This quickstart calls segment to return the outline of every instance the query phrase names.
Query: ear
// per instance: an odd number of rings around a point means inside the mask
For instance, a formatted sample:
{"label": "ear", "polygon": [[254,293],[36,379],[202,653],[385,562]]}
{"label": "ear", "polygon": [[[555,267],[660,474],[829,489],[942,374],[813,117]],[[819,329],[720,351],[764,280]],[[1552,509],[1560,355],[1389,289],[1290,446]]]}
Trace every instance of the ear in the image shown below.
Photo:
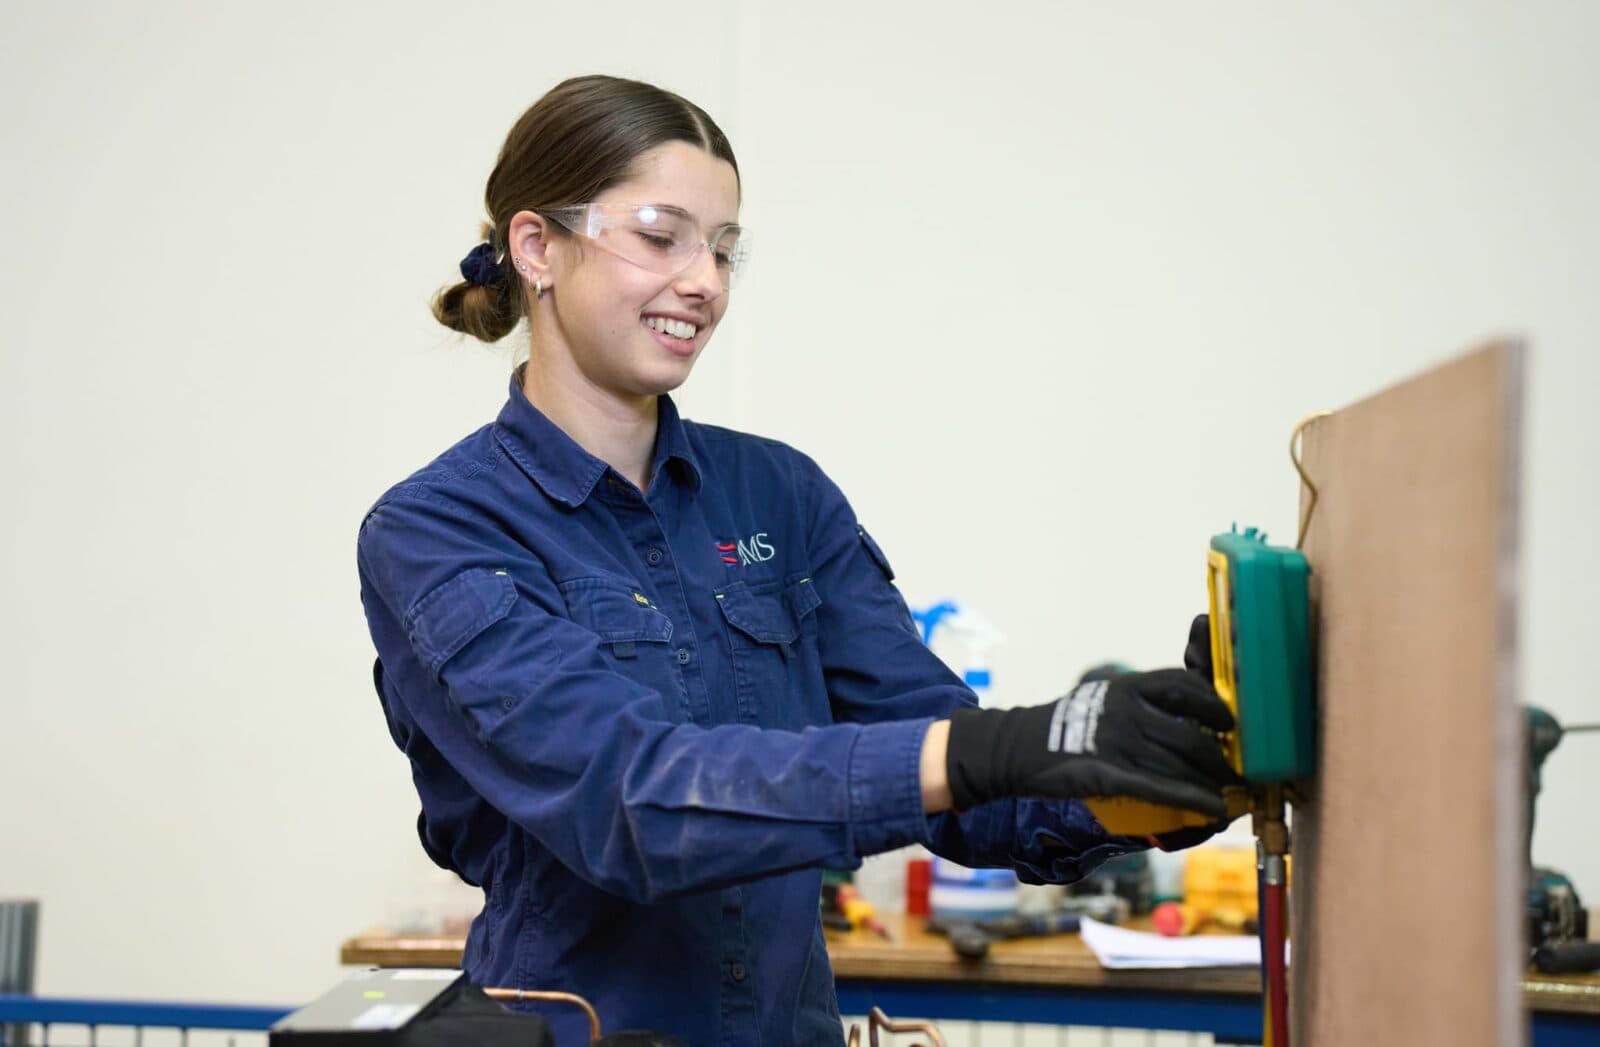
{"label": "ear", "polygon": [[508,228],[508,245],[514,270],[523,282],[531,287],[537,279],[546,291],[554,286],[552,267],[553,260],[551,248],[555,240],[549,220],[535,212],[524,210],[514,214]]}

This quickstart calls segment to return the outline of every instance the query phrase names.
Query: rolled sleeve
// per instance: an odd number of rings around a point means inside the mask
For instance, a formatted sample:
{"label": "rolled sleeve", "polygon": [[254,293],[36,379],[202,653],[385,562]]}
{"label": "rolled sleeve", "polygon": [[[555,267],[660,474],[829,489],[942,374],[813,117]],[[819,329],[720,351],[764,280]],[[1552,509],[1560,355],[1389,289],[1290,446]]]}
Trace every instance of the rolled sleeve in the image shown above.
{"label": "rolled sleeve", "polygon": [[920,774],[920,756],[925,735],[933,720],[923,717],[916,720],[866,725],[861,728],[850,760],[849,779],[856,850],[863,856],[915,843],[928,844],[931,839],[922,806]]}

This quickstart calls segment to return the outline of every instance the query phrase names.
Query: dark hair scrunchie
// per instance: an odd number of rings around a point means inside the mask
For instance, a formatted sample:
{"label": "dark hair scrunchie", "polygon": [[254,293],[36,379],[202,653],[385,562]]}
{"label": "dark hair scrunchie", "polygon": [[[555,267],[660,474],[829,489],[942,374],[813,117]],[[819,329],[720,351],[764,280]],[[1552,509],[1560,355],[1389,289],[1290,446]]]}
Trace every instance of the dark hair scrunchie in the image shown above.
{"label": "dark hair scrunchie", "polygon": [[492,241],[486,241],[474,247],[461,262],[459,267],[463,279],[470,284],[484,286],[497,286],[503,283],[505,278],[504,268],[496,259],[496,253]]}

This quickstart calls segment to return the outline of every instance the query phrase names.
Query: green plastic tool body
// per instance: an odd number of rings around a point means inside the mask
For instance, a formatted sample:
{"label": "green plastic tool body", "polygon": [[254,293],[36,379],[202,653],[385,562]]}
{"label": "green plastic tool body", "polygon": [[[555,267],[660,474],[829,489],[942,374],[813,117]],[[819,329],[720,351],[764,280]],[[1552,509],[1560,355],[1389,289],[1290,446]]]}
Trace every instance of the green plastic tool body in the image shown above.
{"label": "green plastic tool body", "polygon": [[1215,535],[1211,540],[1209,557],[1212,606],[1212,653],[1218,691],[1233,708],[1238,724],[1229,754],[1236,770],[1250,783],[1286,782],[1313,773],[1315,757],[1315,689],[1308,588],[1309,564],[1298,550],[1269,545],[1255,528]]}

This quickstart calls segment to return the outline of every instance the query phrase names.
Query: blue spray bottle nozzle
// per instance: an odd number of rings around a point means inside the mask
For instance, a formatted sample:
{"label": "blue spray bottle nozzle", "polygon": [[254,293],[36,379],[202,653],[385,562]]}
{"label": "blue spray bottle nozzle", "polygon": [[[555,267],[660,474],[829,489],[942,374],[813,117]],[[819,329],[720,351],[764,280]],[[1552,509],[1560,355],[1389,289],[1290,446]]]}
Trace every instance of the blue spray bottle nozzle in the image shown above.
{"label": "blue spray bottle nozzle", "polygon": [[952,660],[948,650],[942,655],[951,668],[960,671],[963,683],[982,696],[992,686],[992,677],[988,664],[988,650],[1005,639],[1003,635],[983,617],[953,601],[946,600],[921,610],[912,609],[911,614],[920,629],[923,643],[932,649],[934,633],[947,634],[955,638],[955,649],[961,656],[959,661]]}
{"label": "blue spray bottle nozzle", "polygon": [[931,637],[934,630],[944,618],[959,611],[958,605],[951,601],[945,601],[920,611],[913,611],[912,616],[920,628],[922,642],[926,645],[930,645]]}

